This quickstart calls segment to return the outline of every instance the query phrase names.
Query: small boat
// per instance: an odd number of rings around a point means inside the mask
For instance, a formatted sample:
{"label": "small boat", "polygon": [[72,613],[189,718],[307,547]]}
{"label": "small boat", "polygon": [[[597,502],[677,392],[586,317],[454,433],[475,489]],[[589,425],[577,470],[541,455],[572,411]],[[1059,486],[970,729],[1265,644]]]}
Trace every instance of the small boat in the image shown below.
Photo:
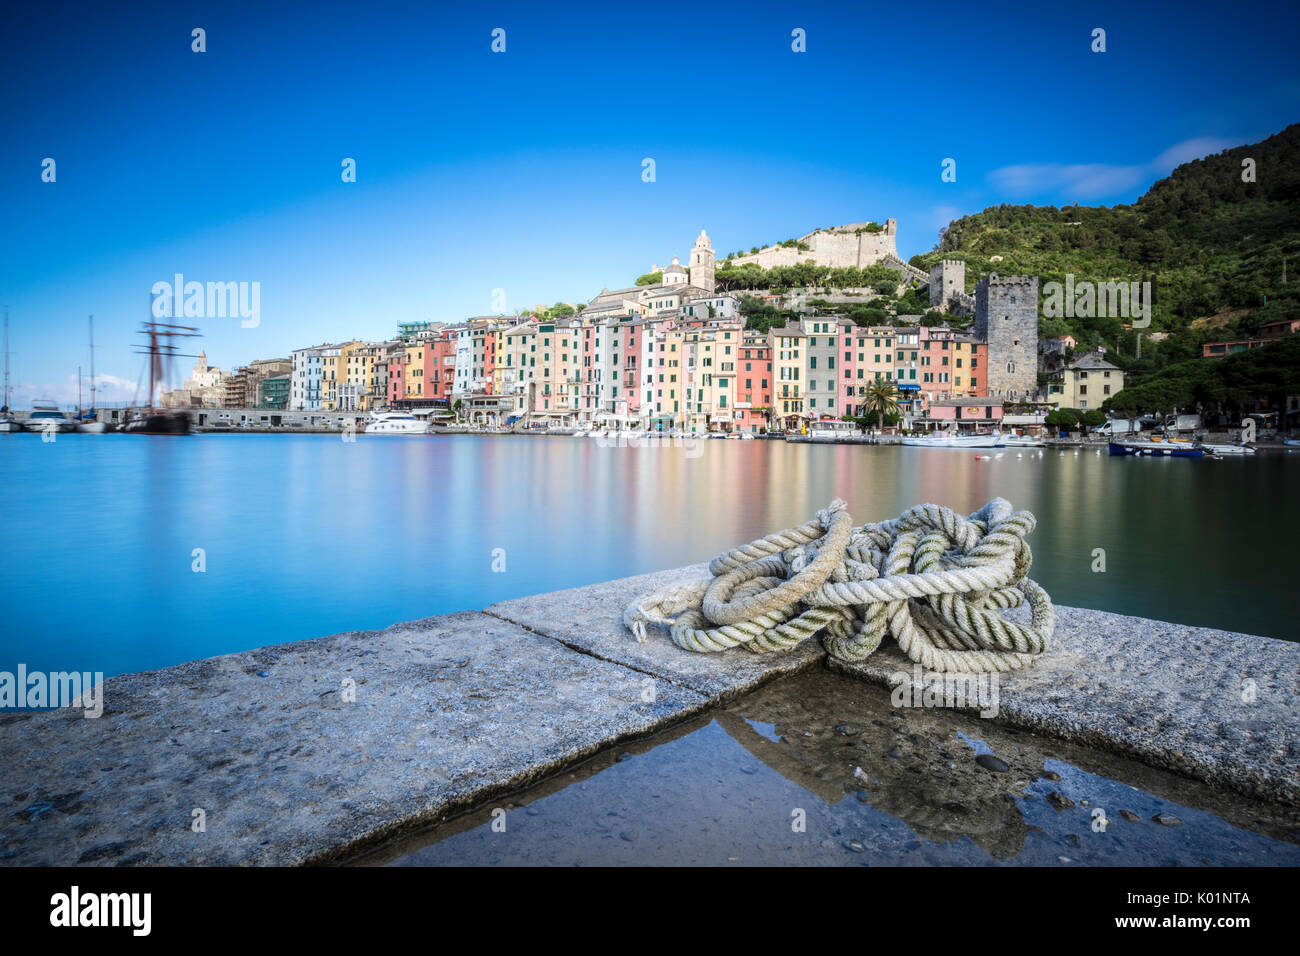
{"label": "small boat", "polygon": [[27,430],[43,432],[72,432],[76,430],[76,421],[64,415],[53,402],[45,401],[33,402],[33,410],[25,424]]}
{"label": "small boat", "polygon": [[372,413],[365,423],[365,434],[414,435],[429,434],[429,425],[408,412],[379,412]]}
{"label": "small boat", "polygon": [[854,423],[840,420],[824,419],[811,424],[807,434],[808,440],[813,442],[840,441],[861,437],[861,433]]}
{"label": "small boat", "polygon": [[1004,436],[1004,442],[1007,447],[1043,447],[1044,443],[1041,439],[1026,435],[1009,434]]}
{"label": "small boat", "polygon": [[1254,454],[1256,450],[1252,447],[1238,443],[1201,443],[1207,453],[1222,455],[1235,455]]}
{"label": "small boat", "polygon": [[1113,456],[1142,456],[1202,458],[1206,450],[1198,444],[1182,441],[1134,440],[1123,442],[1112,441],[1108,443],[1109,454]]}
{"label": "small boat", "polygon": [[908,446],[942,448],[991,448],[1004,447],[1006,443],[1005,438],[1000,432],[957,434],[946,432],[936,432],[923,436],[907,436],[902,438],[901,443]]}

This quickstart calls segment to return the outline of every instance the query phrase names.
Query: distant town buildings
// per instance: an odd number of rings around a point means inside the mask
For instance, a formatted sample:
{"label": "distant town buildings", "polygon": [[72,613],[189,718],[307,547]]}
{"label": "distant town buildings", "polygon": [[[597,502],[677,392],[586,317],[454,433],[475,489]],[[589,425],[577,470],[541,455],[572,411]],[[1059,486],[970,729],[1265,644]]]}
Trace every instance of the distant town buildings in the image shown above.
{"label": "distant town buildings", "polygon": [[[258,360],[224,375],[201,355],[183,389],[168,394],[181,404],[314,412],[367,412],[383,408],[410,409],[422,415],[457,415],[481,424],[559,424],[723,432],[797,428],[820,419],[865,415],[875,388],[892,387],[904,420],[950,416],[965,423],[977,416],[969,409],[998,409],[979,413],[996,418],[1006,403],[1032,403],[1038,393],[1037,280],[1023,276],[987,276],[968,294],[963,261],[943,260],[927,275],[896,258],[894,220],[837,227],[731,260],[736,265],[750,260],[766,267],[810,260],[831,267],[887,264],[912,286],[930,285],[930,304],[953,316],[953,326],[917,324],[858,326],[843,316],[808,309],[788,325],[764,331],[745,329],[738,296],[717,291],[715,253],[706,230],[699,231],[685,266],[675,255],[650,284],[603,290],[577,310],[536,308],[531,314],[475,316],[458,323],[404,322],[392,340],[321,343],[293,350],[288,359]],[[1100,405],[1099,385],[1080,381],[1088,368],[1074,368],[1053,397],[1084,395]],[[753,290],[755,298],[789,308],[789,294],[783,290]],[[1075,345],[1069,338],[1044,341],[1043,351],[1064,356]]]}
{"label": "distant town buildings", "polygon": [[1202,357],[1218,358],[1266,345],[1287,335],[1300,331],[1300,319],[1273,322],[1261,326],[1257,337],[1246,339],[1205,343],[1202,347]]}

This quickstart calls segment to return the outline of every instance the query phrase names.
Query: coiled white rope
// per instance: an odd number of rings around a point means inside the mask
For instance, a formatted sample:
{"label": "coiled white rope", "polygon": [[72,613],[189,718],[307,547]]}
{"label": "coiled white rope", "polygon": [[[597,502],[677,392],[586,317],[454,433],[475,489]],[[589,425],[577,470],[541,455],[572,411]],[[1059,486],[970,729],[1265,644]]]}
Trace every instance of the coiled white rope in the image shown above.
{"label": "coiled white rope", "polygon": [[[824,630],[823,643],[830,656],[850,662],[865,659],[890,634],[912,660],[931,671],[958,672],[1006,671],[1025,667],[1046,650],[1054,629],[1054,611],[1049,595],[1027,575],[1032,559],[1025,538],[1037,523],[1031,512],[1014,510],[1008,501],[997,497],[969,517],[933,504],[916,505],[895,519],[854,528],[845,503],[838,498],[809,523],[767,536],[714,558],[709,567],[712,577],[651,592],[627,607],[623,624],[644,642],[647,624],[664,624],[678,647],[714,653],[741,645],[753,652],[786,651]],[[1004,619],[1000,611],[1029,601],[1032,622],[1028,625]]]}

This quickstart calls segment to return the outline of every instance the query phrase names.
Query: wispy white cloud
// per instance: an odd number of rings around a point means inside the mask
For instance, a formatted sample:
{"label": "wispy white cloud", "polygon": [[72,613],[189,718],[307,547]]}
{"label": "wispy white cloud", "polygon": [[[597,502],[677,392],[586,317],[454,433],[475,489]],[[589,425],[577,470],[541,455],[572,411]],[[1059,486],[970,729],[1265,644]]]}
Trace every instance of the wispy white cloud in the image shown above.
{"label": "wispy white cloud", "polygon": [[[19,409],[30,408],[34,401],[51,401],[61,406],[74,407],[78,400],[78,380],[74,373],[63,381],[38,383],[30,382],[19,382],[11,384],[10,406]],[[139,388],[135,382],[109,374],[96,374],[95,379],[96,401],[103,404],[143,401],[147,386]],[[90,377],[85,375],[80,382],[81,401],[88,406],[90,401]]]}
{"label": "wispy white cloud", "polygon": [[1211,137],[1198,137],[1181,142],[1165,150],[1149,162],[1131,165],[1115,164],[1060,164],[1052,163],[1015,165],[998,168],[989,173],[989,181],[1002,192],[1015,196],[1058,196],[1068,201],[1092,200],[1130,195],[1136,200],[1135,193],[1152,180],[1166,175],[1180,164],[1221,151],[1236,144],[1228,140]]}

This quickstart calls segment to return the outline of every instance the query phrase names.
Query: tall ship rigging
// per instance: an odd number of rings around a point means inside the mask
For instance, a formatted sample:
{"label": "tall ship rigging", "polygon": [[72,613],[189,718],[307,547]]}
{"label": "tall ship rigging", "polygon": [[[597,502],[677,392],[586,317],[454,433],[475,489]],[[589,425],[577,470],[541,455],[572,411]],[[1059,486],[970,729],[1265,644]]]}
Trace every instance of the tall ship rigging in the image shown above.
{"label": "tall ship rigging", "polygon": [[149,389],[146,407],[132,410],[132,416],[123,429],[127,433],[161,435],[185,435],[190,433],[190,416],[185,410],[160,408],[155,405],[155,397],[159,388],[169,379],[172,358],[185,354],[178,351],[179,345],[173,343],[173,339],[200,336],[197,328],[152,321],[143,322],[141,334],[148,336],[148,346],[139,348],[138,352],[147,356],[149,368]]}

